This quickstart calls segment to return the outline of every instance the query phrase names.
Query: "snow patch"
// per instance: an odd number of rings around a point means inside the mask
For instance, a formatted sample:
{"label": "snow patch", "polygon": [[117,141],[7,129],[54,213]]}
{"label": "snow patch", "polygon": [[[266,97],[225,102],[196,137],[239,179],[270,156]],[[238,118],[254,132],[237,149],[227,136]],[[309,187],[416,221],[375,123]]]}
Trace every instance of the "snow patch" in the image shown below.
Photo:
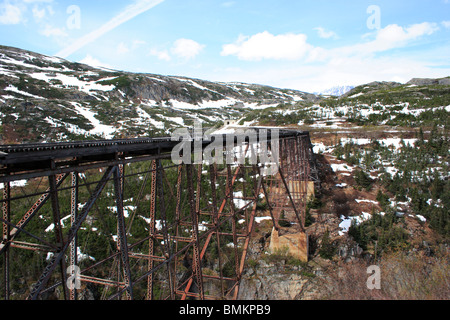
{"label": "snow patch", "polygon": [[371,218],[371,214],[366,212],[361,212],[363,213],[359,216],[355,216],[349,217],[341,216],[342,221],[339,225],[341,231],[338,232],[340,236],[341,236],[348,232],[350,227],[351,227],[352,223],[354,223],[358,225],[363,222],[368,220]]}
{"label": "snow patch", "polygon": [[113,126],[101,124],[101,123],[95,116],[96,114],[87,108],[83,107],[79,104],[75,102],[71,102],[78,114],[80,114],[90,121],[90,122],[94,127],[94,129],[90,130],[89,133],[91,134],[100,135],[107,139],[112,139],[116,130]]}
{"label": "snow patch", "polygon": [[339,164],[333,163],[335,164],[330,164],[331,167],[334,172],[338,172],[343,171],[351,172],[354,170],[350,166],[344,163],[340,164]]}

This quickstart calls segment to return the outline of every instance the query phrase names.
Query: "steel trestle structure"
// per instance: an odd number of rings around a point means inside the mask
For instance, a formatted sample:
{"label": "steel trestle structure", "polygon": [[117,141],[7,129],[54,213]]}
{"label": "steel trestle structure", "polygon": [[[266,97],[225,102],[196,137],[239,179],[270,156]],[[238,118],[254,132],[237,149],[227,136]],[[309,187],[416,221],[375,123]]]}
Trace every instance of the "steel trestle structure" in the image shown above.
{"label": "steel trestle structure", "polygon": [[[282,130],[277,133],[279,147],[270,151],[279,153],[278,171],[272,175],[265,174],[263,163],[238,162],[228,163],[174,163],[171,159],[172,151],[179,142],[169,138],[148,138],[32,144],[0,146],[0,182],[3,188],[2,211],[2,237],[0,246],[2,277],[0,299],[48,299],[52,298],[72,300],[93,298],[98,299],[238,299],[241,280],[257,223],[257,217],[264,213],[269,219],[274,229],[281,230],[279,221],[289,215],[294,220],[299,232],[305,232],[305,210],[309,183],[318,182],[314,156],[308,131]],[[249,139],[238,139],[234,136],[233,146],[247,152],[254,147]],[[260,129],[257,133],[257,142],[270,144],[272,136],[270,128],[262,135]],[[224,144],[222,150],[227,159],[237,159]],[[199,142],[203,151],[211,143],[212,139]],[[230,141],[230,136],[225,134],[222,141]]]}

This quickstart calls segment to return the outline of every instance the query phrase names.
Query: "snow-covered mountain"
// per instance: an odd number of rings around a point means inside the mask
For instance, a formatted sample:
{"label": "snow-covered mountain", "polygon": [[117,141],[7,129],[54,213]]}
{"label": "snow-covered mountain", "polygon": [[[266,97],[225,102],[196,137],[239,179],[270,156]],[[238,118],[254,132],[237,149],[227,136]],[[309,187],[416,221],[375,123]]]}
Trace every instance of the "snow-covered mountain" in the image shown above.
{"label": "snow-covered mountain", "polygon": [[173,129],[182,126],[192,126],[194,119],[203,122],[205,126],[216,126],[226,119],[239,119],[249,110],[261,109],[286,104],[317,101],[318,97],[309,93],[254,84],[213,82],[190,78],[126,72],[94,67],[15,48],[0,46],[0,116],[3,132],[3,142],[36,141],[56,141],[95,138],[130,137],[167,134]]}
{"label": "snow-covered mountain", "polygon": [[329,89],[319,92],[315,92],[315,94],[326,96],[341,96],[353,89],[356,87],[352,86],[336,86]]}
{"label": "snow-covered mountain", "polygon": [[204,127],[220,126],[227,120],[236,120],[243,125],[289,126],[309,130],[317,128],[336,129],[349,125],[396,126],[418,127],[436,122],[440,125],[446,125],[450,108],[449,77],[440,79],[414,79],[405,84],[390,82],[374,82],[356,87],[346,86],[335,87],[318,95],[295,90],[275,88],[256,84],[215,82],[177,76],[168,76],[144,73],[132,73],[94,67],[15,48],[0,46],[0,133],[3,143],[33,142],[168,135],[176,128],[193,126],[195,120],[202,122]]}

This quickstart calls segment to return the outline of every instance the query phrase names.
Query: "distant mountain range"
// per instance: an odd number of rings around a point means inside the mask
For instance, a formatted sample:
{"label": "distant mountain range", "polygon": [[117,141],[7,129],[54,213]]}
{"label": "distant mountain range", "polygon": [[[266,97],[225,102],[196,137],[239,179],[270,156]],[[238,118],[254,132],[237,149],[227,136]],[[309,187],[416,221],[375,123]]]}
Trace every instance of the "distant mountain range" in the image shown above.
{"label": "distant mountain range", "polygon": [[353,89],[356,88],[353,86],[336,86],[329,89],[320,92],[316,92],[314,93],[318,95],[329,96],[341,96]]}

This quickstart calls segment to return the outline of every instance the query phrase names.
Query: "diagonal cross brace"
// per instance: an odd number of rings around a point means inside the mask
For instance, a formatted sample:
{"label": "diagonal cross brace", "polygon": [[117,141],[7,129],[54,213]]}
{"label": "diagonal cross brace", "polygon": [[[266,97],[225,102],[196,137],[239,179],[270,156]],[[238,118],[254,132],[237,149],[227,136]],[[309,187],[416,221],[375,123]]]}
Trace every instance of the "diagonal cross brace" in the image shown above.
{"label": "diagonal cross brace", "polygon": [[131,273],[129,264],[128,245],[126,234],[126,230],[123,209],[123,190],[121,181],[123,177],[119,168],[119,166],[114,166],[114,186],[116,198],[118,228],[119,248],[121,255],[123,266],[124,267],[125,283],[127,292],[127,296],[129,299],[133,299],[133,294],[131,277]]}
{"label": "diagonal cross brace", "polygon": [[90,210],[101,193],[109,180],[113,172],[114,167],[110,166],[106,171],[93,193],[80,213],[77,218],[75,222],[72,226],[69,231],[68,238],[61,250],[57,255],[53,256],[52,260],[47,266],[37,282],[31,291],[27,299],[30,300],[36,300],[40,293],[46,285],[51,275],[57,266],[63,258],[68,247],[74,238],[76,234],[85,220]]}
{"label": "diagonal cross brace", "polygon": [[[23,230],[28,223],[42,207],[50,197],[50,187],[32,207],[16,225],[17,226],[13,226],[9,233],[9,241],[13,241]],[[56,189],[60,186],[68,175],[69,174],[64,174],[57,177],[56,183]],[[8,242],[2,243],[0,245],[0,255],[5,250],[6,250],[8,246]]]}

